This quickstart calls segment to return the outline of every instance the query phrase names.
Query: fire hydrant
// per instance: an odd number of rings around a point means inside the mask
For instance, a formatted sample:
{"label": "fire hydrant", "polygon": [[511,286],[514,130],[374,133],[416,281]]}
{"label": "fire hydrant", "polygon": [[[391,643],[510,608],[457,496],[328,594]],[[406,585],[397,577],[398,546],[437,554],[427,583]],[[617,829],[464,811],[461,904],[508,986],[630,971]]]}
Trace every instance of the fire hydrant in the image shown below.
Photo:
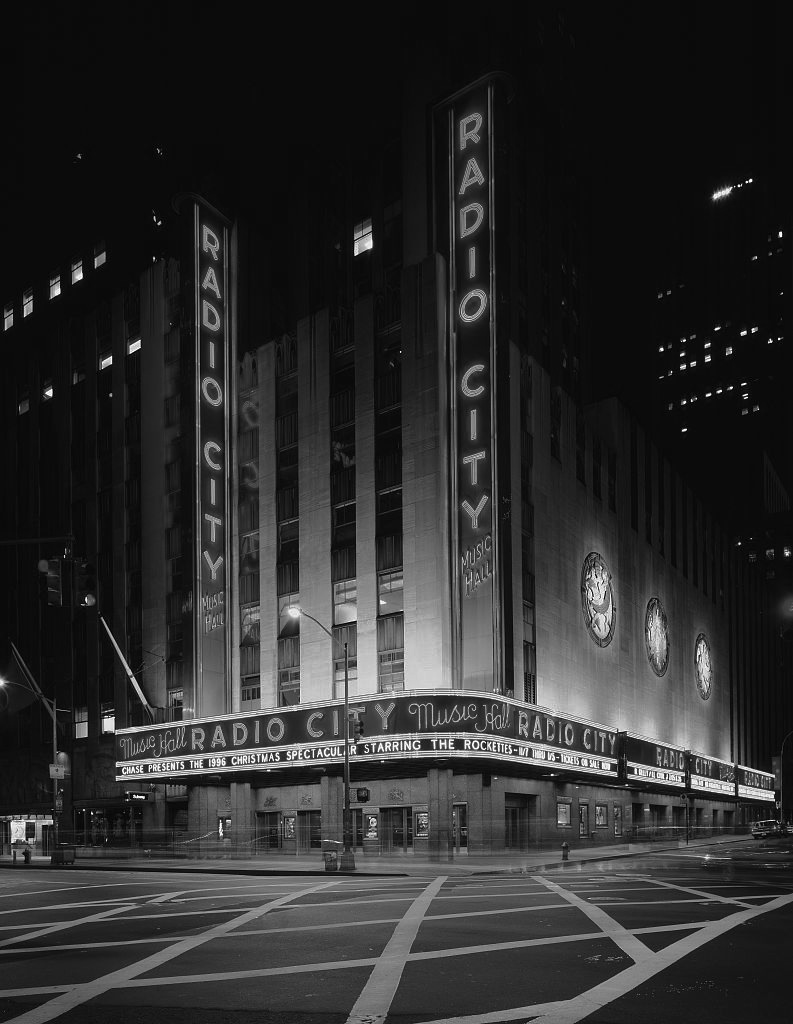
{"label": "fire hydrant", "polygon": [[567,861],[569,857],[569,845],[567,842],[563,842],[561,846],[562,854],[562,860]]}

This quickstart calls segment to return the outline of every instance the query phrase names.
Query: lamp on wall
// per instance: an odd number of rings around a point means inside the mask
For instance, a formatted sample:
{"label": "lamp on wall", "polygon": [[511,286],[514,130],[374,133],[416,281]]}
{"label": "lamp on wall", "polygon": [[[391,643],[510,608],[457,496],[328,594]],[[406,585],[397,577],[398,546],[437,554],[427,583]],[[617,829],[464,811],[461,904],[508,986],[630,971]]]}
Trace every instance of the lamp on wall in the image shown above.
{"label": "lamp on wall", "polygon": [[[356,869],[354,854],[351,842],[350,776],[349,755],[349,700],[348,683],[349,679],[348,644],[346,640],[343,644],[344,656],[344,798],[343,821],[343,850],[339,866],[341,870],[352,871]],[[294,619],[305,617],[313,622],[329,636],[334,643],[340,646],[340,642],[326,626],[299,606],[293,605],[288,608],[288,614]]]}

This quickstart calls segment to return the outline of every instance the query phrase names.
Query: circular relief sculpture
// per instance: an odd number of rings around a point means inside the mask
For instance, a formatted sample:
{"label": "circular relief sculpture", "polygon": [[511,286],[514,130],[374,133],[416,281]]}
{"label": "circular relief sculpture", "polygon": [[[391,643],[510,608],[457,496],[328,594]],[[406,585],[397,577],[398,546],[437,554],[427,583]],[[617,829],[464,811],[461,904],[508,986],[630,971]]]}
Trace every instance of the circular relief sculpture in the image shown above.
{"label": "circular relief sculpture", "polygon": [[647,656],[651,666],[656,675],[660,677],[664,675],[667,670],[669,661],[669,638],[667,617],[663,606],[657,597],[652,597],[648,603],[645,618],[645,640]]}
{"label": "circular relief sculpture", "polygon": [[583,563],[581,578],[581,595],[583,615],[587,630],[593,641],[601,647],[607,647],[613,638],[616,622],[616,615],[611,574],[602,556],[596,552],[590,552]]}
{"label": "circular relief sculpture", "polygon": [[704,701],[710,698],[712,687],[712,668],[710,644],[705,634],[701,633],[697,637],[695,645],[695,660],[696,684],[700,696]]}

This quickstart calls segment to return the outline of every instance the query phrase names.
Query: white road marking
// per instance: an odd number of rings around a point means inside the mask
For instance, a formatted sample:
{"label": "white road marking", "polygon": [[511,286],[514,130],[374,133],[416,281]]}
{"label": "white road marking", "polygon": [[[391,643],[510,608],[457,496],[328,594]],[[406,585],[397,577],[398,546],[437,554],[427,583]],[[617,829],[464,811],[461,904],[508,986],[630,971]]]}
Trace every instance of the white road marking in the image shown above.
{"label": "white road marking", "polygon": [[331,887],[335,882],[328,881],[276,899],[229,921],[218,924],[199,934],[179,940],[167,949],[156,952],[143,959],[81,985],[76,985],[44,1004],[13,1018],[16,1024],[43,1024],[81,1005],[143,973],[156,969],[164,963],[188,951],[253,920],[290,900]]}
{"label": "white road marking", "polygon": [[0,947],[14,945],[50,934],[86,924],[101,921],[121,912],[128,910],[130,906],[117,906],[99,913],[85,917],[50,924],[21,935],[15,935],[5,939],[0,939]]}
{"label": "white road marking", "polygon": [[697,888],[684,886],[661,880],[656,880],[656,884],[660,887],[688,893],[711,901],[711,900],[736,906],[748,907],[751,905],[739,899],[722,896]]}
{"label": "white road marking", "polygon": [[648,947],[631,932],[620,924],[603,910],[584,899],[549,880],[536,877],[538,881],[567,900],[584,914],[609,938],[638,964],[652,955]]}
{"label": "white road marking", "polygon": [[570,1000],[564,1005],[542,1015],[539,1019],[543,1024],[577,1024],[586,1017],[629,992],[699,948],[726,933],[735,927],[772,910],[779,909],[793,902],[793,894],[780,897],[762,907],[753,907],[737,912],[729,917],[709,924],[694,934],[686,936],[656,953],[648,960],[636,964],[610,979]]}
{"label": "white road marking", "polygon": [[348,1017],[348,1024],[358,1024],[362,1022],[373,1024],[384,1022],[399,984],[418,930],[425,918],[427,910],[446,880],[445,876],[439,876],[433,880],[415,900],[395,929],[389,941],[376,962],[375,966]]}

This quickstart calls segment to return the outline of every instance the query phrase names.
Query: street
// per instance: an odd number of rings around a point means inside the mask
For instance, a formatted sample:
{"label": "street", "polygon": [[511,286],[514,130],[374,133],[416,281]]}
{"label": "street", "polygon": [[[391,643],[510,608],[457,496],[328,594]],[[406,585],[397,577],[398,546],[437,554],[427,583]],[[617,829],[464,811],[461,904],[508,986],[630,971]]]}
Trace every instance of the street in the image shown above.
{"label": "street", "polygon": [[539,1019],[545,1024],[654,1024],[671,1020],[727,1023],[761,1019],[767,1024],[790,1020],[793,998],[780,951],[789,949],[793,917],[793,872],[787,847],[746,842],[706,861],[703,850],[623,857],[544,872],[375,877],[334,875],[238,877],[190,871],[5,870],[0,873],[0,1022],[144,1022],[369,1022],[389,1020],[478,1024]]}

